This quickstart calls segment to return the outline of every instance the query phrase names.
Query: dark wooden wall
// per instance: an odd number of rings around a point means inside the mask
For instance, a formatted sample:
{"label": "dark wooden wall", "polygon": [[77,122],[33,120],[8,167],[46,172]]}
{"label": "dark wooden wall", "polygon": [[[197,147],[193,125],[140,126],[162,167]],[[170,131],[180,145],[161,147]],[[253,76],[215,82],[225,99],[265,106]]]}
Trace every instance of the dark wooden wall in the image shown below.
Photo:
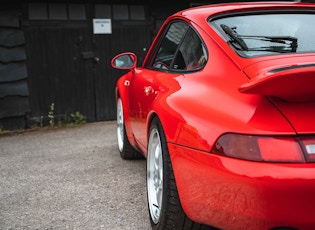
{"label": "dark wooden wall", "polygon": [[[86,14],[79,21],[69,17],[58,20],[49,19],[39,20],[26,17],[23,21],[23,27],[26,44],[28,74],[30,111],[29,122],[46,124],[50,104],[55,103],[54,117],[58,120],[63,121],[73,113],[79,112],[86,117],[88,122],[111,120],[116,119],[115,89],[115,84],[122,72],[112,68],[110,64],[111,58],[119,53],[128,51],[136,53],[140,61],[144,59],[145,54],[152,40],[151,35],[153,24],[148,16],[135,20],[130,17],[122,20],[112,19],[112,34],[94,34],[92,20],[99,17],[98,13],[104,10],[100,5],[88,4],[78,4],[81,8],[85,9]],[[148,15],[148,9],[144,5],[143,10],[144,15]],[[66,4],[62,4],[63,9],[70,9]],[[129,9],[130,5],[124,4]],[[112,5],[106,5],[113,9]],[[49,5],[40,3],[48,7]]]}
{"label": "dark wooden wall", "polygon": [[25,49],[25,41],[23,32],[20,25],[20,20],[21,12],[16,6],[14,9],[8,8],[0,10],[0,129],[18,129],[25,128],[26,124],[26,118],[27,114],[30,110],[29,102],[28,98],[29,94],[27,79],[27,71]]}

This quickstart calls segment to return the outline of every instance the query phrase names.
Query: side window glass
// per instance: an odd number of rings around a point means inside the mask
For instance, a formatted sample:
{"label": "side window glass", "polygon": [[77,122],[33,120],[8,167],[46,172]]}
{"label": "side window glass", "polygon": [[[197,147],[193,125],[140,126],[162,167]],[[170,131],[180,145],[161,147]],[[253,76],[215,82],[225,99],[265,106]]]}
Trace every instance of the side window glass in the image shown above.
{"label": "side window glass", "polygon": [[192,70],[202,68],[205,64],[207,60],[207,53],[202,41],[193,29],[189,29],[185,36],[184,40],[183,40],[175,59],[173,64],[172,69],[183,70]]}
{"label": "side window glass", "polygon": [[183,22],[175,22],[170,26],[162,41],[157,53],[156,57],[155,57],[153,62],[152,67],[162,69],[169,69],[173,59],[175,55],[179,45],[188,28],[187,24]]}

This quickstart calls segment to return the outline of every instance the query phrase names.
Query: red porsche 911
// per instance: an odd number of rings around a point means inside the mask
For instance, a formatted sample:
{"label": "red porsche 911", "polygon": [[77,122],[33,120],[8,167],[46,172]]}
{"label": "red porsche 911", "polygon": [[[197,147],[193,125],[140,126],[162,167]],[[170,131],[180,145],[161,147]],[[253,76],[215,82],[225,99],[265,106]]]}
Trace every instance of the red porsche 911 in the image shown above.
{"label": "red porsche 911", "polygon": [[213,229],[239,230],[280,229],[315,229],[315,25],[315,4],[291,2],[258,2],[250,3],[219,4],[188,9],[170,16],[164,23],[152,44],[141,67],[137,67],[137,56],[130,52],[117,55],[112,61],[112,66],[118,69],[130,70],[118,80],[116,89],[117,103],[117,124],[118,146],[121,157],[127,159],[145,156],[147,164],[147,185],[148,207],[152,229],[197,229],[205,227]]}

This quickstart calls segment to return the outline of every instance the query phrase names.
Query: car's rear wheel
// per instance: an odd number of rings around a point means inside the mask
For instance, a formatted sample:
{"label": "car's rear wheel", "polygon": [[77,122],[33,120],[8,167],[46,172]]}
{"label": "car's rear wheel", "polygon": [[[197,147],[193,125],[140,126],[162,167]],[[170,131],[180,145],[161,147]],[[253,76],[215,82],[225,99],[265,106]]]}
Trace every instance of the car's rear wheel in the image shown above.
{"label": "car's rear wheel", "polygon": [[[202,225],[192,222],[185,214],[181,206],[178,194],[170,157],[167,146],[165,135],[161,124],[158,118],[154,118],[151,124],[148,143],[147,164],[147,185],[148,207],[152,229],[191,229],[196,227],[198,228],[202,226]],[[206,230],[209,227],[203,226]]]}
{"label": "car's rear wheel", "polygon": [[120,153],[121,158],[126,159],[135,159],[140,158],[143,156],[137,151],[136,151],[130,143],[127,136],[125,128],[125,125],[123,111],[123,107],[122,103],[121,98],[118,98],[117,101],[117,133],[118,149]]}

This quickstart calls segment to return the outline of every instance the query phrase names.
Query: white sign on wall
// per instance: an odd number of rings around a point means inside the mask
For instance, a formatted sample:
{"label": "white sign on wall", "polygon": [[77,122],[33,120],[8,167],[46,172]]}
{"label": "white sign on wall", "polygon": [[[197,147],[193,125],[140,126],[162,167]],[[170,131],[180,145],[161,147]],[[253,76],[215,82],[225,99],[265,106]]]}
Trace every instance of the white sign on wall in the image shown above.
{"label": "white sign on wall", "polygon": [[93,33],[96,34],[112,34],[112,32],[111,19],[93,19]]}

